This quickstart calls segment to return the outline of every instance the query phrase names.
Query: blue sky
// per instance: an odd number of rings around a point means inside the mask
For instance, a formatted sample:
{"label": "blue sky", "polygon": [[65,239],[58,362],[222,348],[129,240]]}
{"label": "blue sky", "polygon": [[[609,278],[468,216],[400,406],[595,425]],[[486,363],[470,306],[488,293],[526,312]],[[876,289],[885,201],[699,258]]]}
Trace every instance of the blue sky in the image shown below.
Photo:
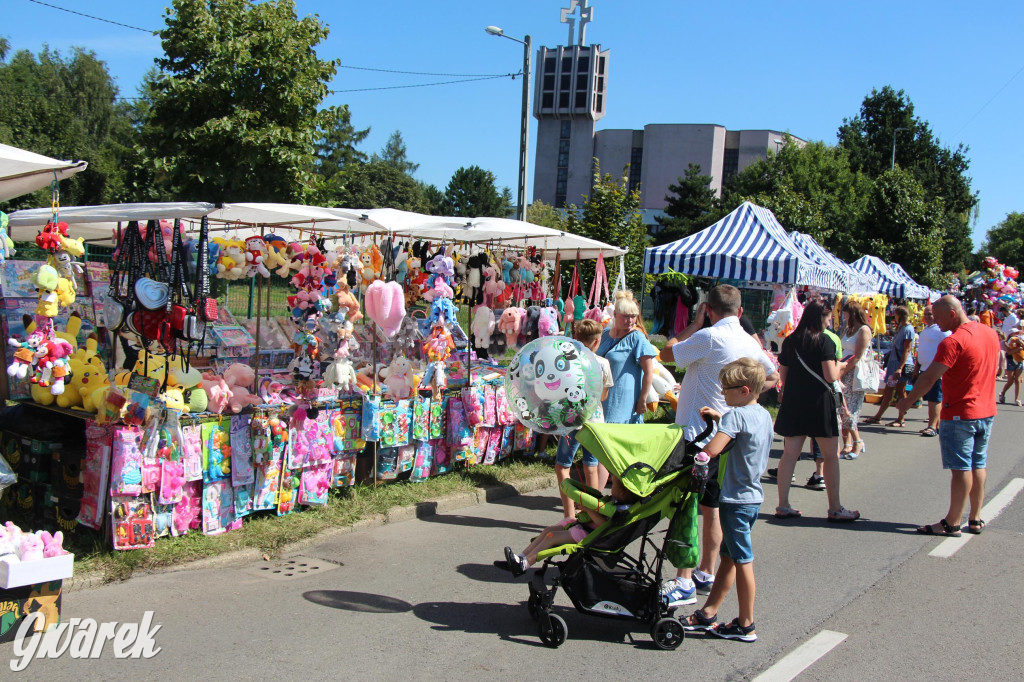
{"label": "blue sky", "polygon": [[[1003,0],[978,5],[944,0],[905,2],[862,0],[854,3],[784,0],[773,2],[720,0],[716,3],[654,0],[591,0],[595,20],[588,26],[587,41],[610,49],[608,111],[599,128],[639,128],[648,123],[717,123],[732,129],[784,129],[799,137],[834,143],[842,118],[854,116],[869,90],[887,85],[904,90],[944,145],[968,144],[974,189],[980,193],[980,215],[974,231],[976,242],[1009,212],[1021,210],[1019,145],[1014,144],[1024,108],[1024,59],[1019,33],[1024,21],[1024,2]],[[478,0],[395,1],[370,3],[297,0],[299,15],[316,14],[332,28],[319,54],[351,66],[458,74],[508,73],[522,67],[521,46],[486,34],[483,27],[494,23],[513,36],[532,35],[534,46],[565,44],[567,27],[558,21],[566,0],[521,0],[501,3]],[[500,184],[516,188],[521,82],[501,79],[441,86],[347,93],[332,96],[328,103],[349,103],[354,125],[373,129],[362,150],[379,151],[392,131],[401,129],[411,161],[421,164],[416,177],[443,188],[458,167],[475,164],[494,171]],[[131,96],[160,49],[159,40],[137,31],[65,13],[25,0],[4,0],[0,32],[17,49],[39,50],[44,43],[62,50],[75,44],[94,50],[116,76],[122,95]],[[167,1],[51,0],[53,4],[148,29],[160,29]],[[453,78],[380,73],[341,68],[332,87],[339,90],[430,83]]]}

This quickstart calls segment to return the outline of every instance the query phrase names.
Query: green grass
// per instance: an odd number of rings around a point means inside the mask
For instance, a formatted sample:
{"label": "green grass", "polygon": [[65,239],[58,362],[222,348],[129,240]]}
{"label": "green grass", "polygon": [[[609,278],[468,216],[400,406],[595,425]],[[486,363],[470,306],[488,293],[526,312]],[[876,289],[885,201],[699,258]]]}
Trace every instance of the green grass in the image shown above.
{"label": "green grass", "polygon": [[378,485],[360,485],[331,491],[328,504],[284,517],[264,513],[248,518],[240,529],[217,536],[205,536],[196,530],[181,538],[159,538],[152,549],[114,551],[96,537],[79,537],[70,542],[68,549],[76,553],[76,574],[88,573],[99,574],[103,582],[125,580],[135,572],[158,569],[243,549],[255,549],[273,558],[288,544],[311,537],[331,528],[350,526],[360,520],[387,513],[388,509],[432,501],[454,494],[472,492],[478,488],[512,483],[552,473],[551,464],[533,460],[510,460],[495,466],[479,466],[460,470],[419,483],[400,482]]}

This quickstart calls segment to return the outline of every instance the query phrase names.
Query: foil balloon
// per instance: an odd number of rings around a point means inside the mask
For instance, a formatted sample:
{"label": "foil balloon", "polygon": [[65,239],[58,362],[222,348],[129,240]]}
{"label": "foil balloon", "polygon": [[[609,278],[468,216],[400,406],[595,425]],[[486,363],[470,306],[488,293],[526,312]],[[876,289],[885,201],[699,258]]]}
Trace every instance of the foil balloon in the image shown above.
{"label": "foil balloon", "polygon": [[603,386],[601,369],[595,356],[579,342],[564,336],[548,336],[539,338],[525,345],[514,358],[504,379],[504,384],[509,403],[516,417],[529,428],[540,433],[566,435],[579,429],[584,421],[592,416],[600,404]]}

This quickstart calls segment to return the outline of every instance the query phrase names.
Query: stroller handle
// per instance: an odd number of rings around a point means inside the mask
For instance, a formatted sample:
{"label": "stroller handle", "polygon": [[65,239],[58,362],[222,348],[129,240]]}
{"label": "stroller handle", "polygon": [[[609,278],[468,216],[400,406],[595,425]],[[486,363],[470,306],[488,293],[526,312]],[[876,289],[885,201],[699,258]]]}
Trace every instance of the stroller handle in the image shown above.
{"label": "stroller handle", "polygon": [[[697,443],[705,440],[713,433],[715,426],[715,422],[710,416],[706,415],[704,417],[705,425],[705,429],[699,434],[695,438],[691,443]],[[695,448],[694,453],[700,450]]]}

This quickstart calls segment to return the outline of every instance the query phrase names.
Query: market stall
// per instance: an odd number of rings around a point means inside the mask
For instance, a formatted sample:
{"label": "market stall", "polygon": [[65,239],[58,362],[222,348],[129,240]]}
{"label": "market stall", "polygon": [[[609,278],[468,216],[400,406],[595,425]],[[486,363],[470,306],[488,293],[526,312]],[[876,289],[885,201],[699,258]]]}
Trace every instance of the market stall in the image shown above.
{"label": "market stall", "polygon": [[0,144],[0,201],[6,201],[48,186],[56,180],[65,179],[86,169],[88,165],[86,161],[62,161],[4,144]]}
{"label": "market stall", "polygon": [[875,278],[878,292],[894,298],[907,298],[908,285],[896,275],[884,261],[877,257],[866,255],[849,264],[855,270]]}
{"label": "market stall", "polygon": [[888,265],[893,274],[906,285],[906,298],[925,301],[929,301],[932,297],[932,293],[931,289],[915,282],[903,268],[902,266],[894,262]]}
{"label": "market stall", "polygon": [[867,295],[877,293],[878,289],[874,278],[856,270],[829,252],[810,236],[793,230],[789,235],[800,252],[824,267],[832,268],[840,273],[840,287],[837,291],[850,294]]}

